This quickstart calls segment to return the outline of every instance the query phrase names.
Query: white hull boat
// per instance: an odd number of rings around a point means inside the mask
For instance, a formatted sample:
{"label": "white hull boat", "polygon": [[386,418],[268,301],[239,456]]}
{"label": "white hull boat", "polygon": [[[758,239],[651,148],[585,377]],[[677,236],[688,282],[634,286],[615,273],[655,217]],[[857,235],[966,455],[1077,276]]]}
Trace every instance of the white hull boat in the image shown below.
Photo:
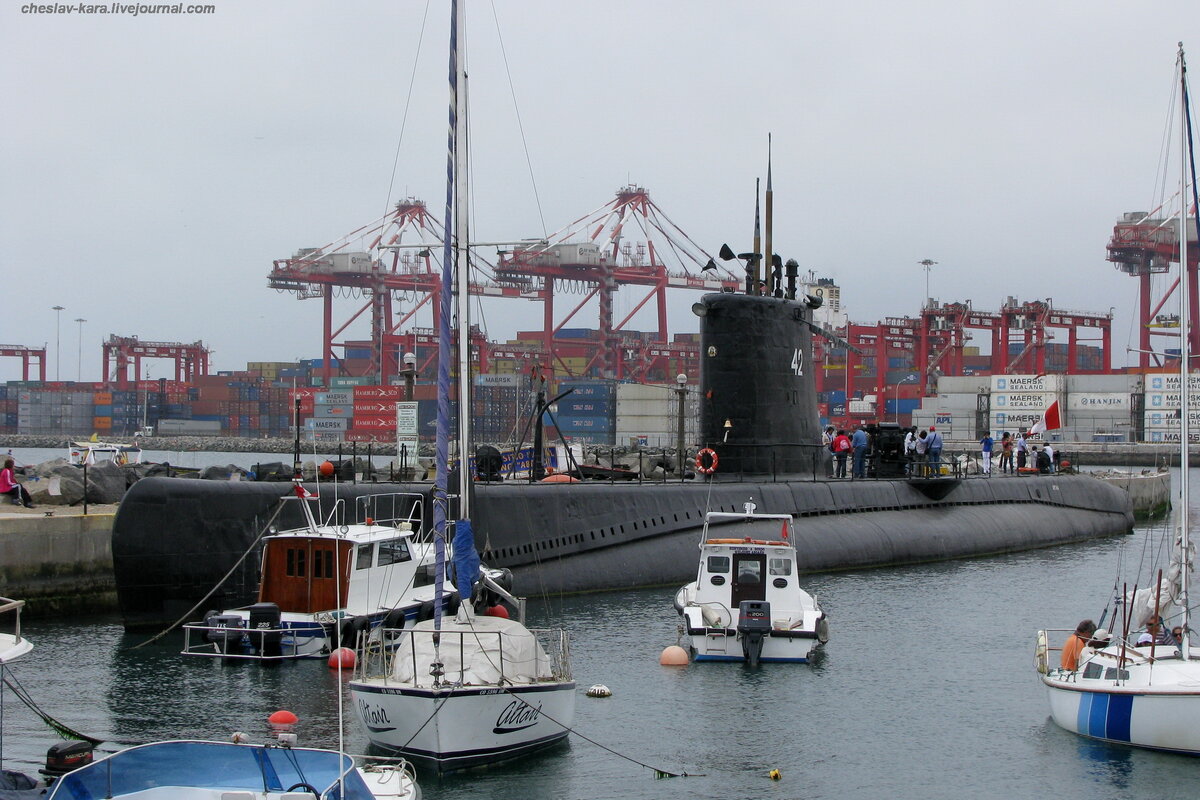
{"label": "white hull boat", "polygon": [[530,630],[515,621],[497,617],[476,616],[464,607],[456,620],[444,620],[439,632],[430,621],[396,633],[401,641],[395,649],[364,652],[350,690],[354,707],[372,745],[445,771],[511,759],[565,740],[573,722],[576,685],[569,672],[566,636],[563,632]]}
{"label": "white hull boat", "polygon": [[[383,494],[360,498],[365,507],[356,516],[363,521],[346,525],[344,503],[335,503],[326,521],[318,523],[310,506],[318,497],[307,495],[297,482],[296,495],[284,498],[282,502],[301,502],[307,526],[265,536],[258,602],[248,607],[208,612],[202,620],[185,625],[184,655],[257,660],[271,660],[325,657],[343,642],[352,648],[360,634],[370,635],[382,626],[397,630],[433,616],[437,567],[433,543],[421,528],[425,513],[423,496],[409,493]],[[457,604],[457,593],[447,592],[440,599],[444,609],[453,610]]]}
{"label": "white hull boat", "polygon": [[1189,659],[1182,659],[1177,648],[1156,645],[1153,657],[1149,647],[1122,648],[1118,645],[1090,653],[1083,659],[1077,671],[1051,670],[1042,678],[1049,697],[1052,719],[1062,728],[1086,737],[1153,749],[1200,755],[1200,650],[1192,649]]}
{"label": "white hull boat", "polygon": [[[1196,320],[1190,318],[1191,269],[1181,268],[1179,282],[1181,355],[1179,359],[1179,458],[1178,495],[1174,501],[1174,525],[1160,532],[1162,540],[1141,555],[1151,563],[1166,550],[1165,569],[1156,569],[1147,584],[1123,582],[1112,618],[1120,634],[1113,637],[1090,620],[1081,621],[1074,632],[1038,631],[1035,664],[1047,692],[1053,721],[1066,730],[1095,739],[1200,756],[1200,650],[1191,646],[1189,585],[1195,556],[1190,531],[1189,448],[1194,389],[1189,361],[1195,357],[1189,345]],[[1189,265],[1189,232],[1196,229],[1186,210],[1197,201],[1196,187],[1187,178],[1196,171],[1191,147],[1186,61],[1180,44],[1177,76],[1185,113],[1179,113],[1181,154],[1180,209],[1176,227],[1162,221],[1160,229],[1178,243],[1179,265]],[[1071,650],[1051,665],[1055,649],[1050,644],[1053,637],[1066,638]],[[1145,633],[1130,633],[1145,625]],[[1103,626],[1108,609],[1099,617]]]}
{"label": "white hull boat", "polygon": [[[447,200],[442,241],[442,288],[438,338],[436,467],[433,536],[440,568],[449,539],[453,536],[454,578],[462,603],[454,619],[443,619],[441,613],[404,631],[383,630],[379,641],[360,641],[356,669],[348,688],[361,723],[373,746],[431,764],[441,771],[510,759],[566,739],[573,720],[576,687],[570,671],[567,635],[563,630],[536,632],[523,626],[523,604],[481,570],[471,522],[471,469],[459,469],[456,488],[450,479],[449,444],[456,437],[460,454],[471,453],[470,414],[458,413],[457,437],[451,436],[451,342],[456,342],[459,408],[471,408],[472,392],[469,285],[465,142],[460,124],[466,119],[464,62],[458,39],[464,28],[463,0],[452,0]],[[475,613],[489,608],[489,594],[499,595],[516,607],[520,621]],[[451,535],[451,496],[457,489],[457,507]],[[451,296],[457,298],[456,313],[451,314]],[[439,598],[443,587],[440,576],[436,588]],[[451,336],[451,318],[458,322]]]}
{"label": "white hull boat", "polygon": [[697,579],[678,590],[673,604],[681,617],[680,632],[696,661],[807,662],[828,637],[828,620],[814,598],[799,586],[792,516],[779,514],[755,514],[753,503],[747,503],[745,513],[710,512],[706,516],[700,543],[700,560]]}

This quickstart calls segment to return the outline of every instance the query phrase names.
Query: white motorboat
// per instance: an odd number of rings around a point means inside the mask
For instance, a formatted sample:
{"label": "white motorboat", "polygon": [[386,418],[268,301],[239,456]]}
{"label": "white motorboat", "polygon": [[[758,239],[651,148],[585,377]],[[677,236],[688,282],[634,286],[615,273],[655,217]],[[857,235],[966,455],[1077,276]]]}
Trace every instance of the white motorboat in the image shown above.
{"label": "white motorboat", "polygon": [[[355,710],[372,745],[432,764],[438,771],[509,759],[564,740],[573,722],[576,686],[571,676],[567,632],[528,630],[523,624],[523,604],[480,570],[471,523],[470,469],[460,469],[456,519],[453,523],[455,578],[462,603],[453,621],[443,620],[441,614],[406,631],[383,630],[382,643],[398,637],[394,650],[367,639],[359,649],[355,675],[348,685]],[[452,1],[450,94],[451,98],[447,204],[444,222],[438,368],[438,402],[435,493],[446,502],[434,502],[434,541],[442,564],[451,501],[449,487],[451,320],[450,296],[458,298],[456,334],[459,408],[471,408],[469,268],[465,186],[465,137],[460,138],[460,124],[465,118],[465,78],[458,34],[463,30],[463,1]],[[518,610],[518,621],[476,614],[477,607],[487,607],[489,593],[503,597]],[[461,453],[470,453],[470,413],[458,413],[458,440]],[[439,597],[444,587],[437,570]]]}
{"label": "white motorboat", "polygon": [[87,465],[91,466],[107,460],[120,465],[141,463],[142,451],[135,439],[135,444],[128,444],[100,441],[94,438],[90,440],[68,442],[68,460],[70,464],[78,466]]}
{"label": "white motorboat", "polygon": [[[1151,590],[1122,591],[1113,627],[1119,622],[1122,630],[1106,644],[1096,639],[1083,648],[1076,663],[1063,664],[1050,644],[1076,633],[1050,630],[1038,631],[1035,663],[1049,697],[1052,718],[1059,726],[1085,737],[1200,756],[1200,650],[1191,646],[1188,585],[1195,555],[1190,540],[1188,445],[1190,438],[1191,393],[1189,368],[1190,312],[1188,306],[1190,269],[1180,269],[1180,279],[1180,398],[1179,433],[1180,455],[1179,495],[1175,503],[1174,527],[1165,532],[1171,560],[1165,574],[1160,568],[1149,582]],[[1194,170],[1189,144],[1190,135],[1185,58],[1181,44],[1177,62],[1184,112],[1180,114],[1182,150],[1181,210],[1177,235],[1181,266],[1189,263],[1187,231],[1194,237],[1196,228],[1186,213],[1189,201],[1196,202],[1195,185],[1188,194],[1188,169]],[[1136,635],[1129,633],[1154,617],[1181,631],[1178,642],[1171,636]],[[1137,644],[1147,638],[1150,644]]]}
{"label": "white motorboat", "polygon": [[[258,602],[247,607],[208,612],[203,620],[185,624],[184,655],[263,660],[325,657],[342,642],[353,647],[359,634],[381,628],[400,629],[434,616],[436,562],[434,547],[423,522],[426,518],[423,496],[417,493],[389,493],[358,498],[364,507],[354,516],[362,521],[347,524],[343,500],[332,504],[326,520],[318,522],[312,508],[319,498],[306,492],[297,481],[294,495],[285,496],[280,502],[301,504],[306,525],[265,536]],[[457,594],[450,590],[437,600],[451,612],[457,605]]]}
{"label": "white motorboat", "polygon": [[754,666],[761,662],[807,662],[819,646],[828,640],[828,620],[814,598],[799,585],[792,515],[755,513],[755,504],[747,502],[744,513],[710,512],[706,515],[699,546],[700,556],[697,579],[681,588],[675,596],[675,609],[681,615],[680,632],[696,661],[745,661]]}
{"label": "white motorboat", "polygon": [[359,767],[351,756],[332,750],[297,747],[282,743],[270,745],[192,740],[153,742],[121,750],[68,773],[54,783],[46,800],[77,800],[81,798],[137,798],[141,800],[296,800],[303,798],[342,798],[346,800],[418,800],[421,791],[410,771],[404,768]]}

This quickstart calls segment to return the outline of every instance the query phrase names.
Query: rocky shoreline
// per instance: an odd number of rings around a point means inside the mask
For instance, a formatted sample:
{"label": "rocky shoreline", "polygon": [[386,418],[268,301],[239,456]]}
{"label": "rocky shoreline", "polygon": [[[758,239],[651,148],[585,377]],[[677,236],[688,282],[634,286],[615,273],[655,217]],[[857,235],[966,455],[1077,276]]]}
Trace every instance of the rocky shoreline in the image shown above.
{"label": "rocky shoreline", "polygon": [[[151,436],[136,438],[141,449],[177,452],[237,452],[290,454],[294,452],[295,440],[290,438],[266,438],[187,436]],[[56,434],[0,434],[0,449],[31,448],[66,449],[69,441],[85,441],[90,434],[73,437]],[[369,449],[372,454],[385,455],[396,455],[395,443],[342,443],[341,447],[342,453],[347,456],[354,451],[364,457]],[[113,437],[105,441],[132,443],[134,437]],[[324,443],[327,452],[337,452],[338,443]],[[311,452],[311,442],[302,442],[302,452],[307,449]]]}

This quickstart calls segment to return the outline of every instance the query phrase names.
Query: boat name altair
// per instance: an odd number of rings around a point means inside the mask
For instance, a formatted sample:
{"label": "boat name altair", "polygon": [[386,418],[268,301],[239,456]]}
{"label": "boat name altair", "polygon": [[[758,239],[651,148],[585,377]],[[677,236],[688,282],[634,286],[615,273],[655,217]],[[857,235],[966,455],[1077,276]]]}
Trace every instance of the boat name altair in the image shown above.
{"label": "boat name altair", "polygon": [[510,703],[500,714],[497,718],[493,732],[499,734],[515,732],[531,727],[537,723],[540,717],[541,709],[540,705],[536,707],[518,699]]}
{"label": "boat name altair", "polygon": [[375,732],[380,732],[395,730],[385,708],[377,707],[365,701],[360,699],[359,704],[359,709],[360,715],[365,725],[371,730]]}

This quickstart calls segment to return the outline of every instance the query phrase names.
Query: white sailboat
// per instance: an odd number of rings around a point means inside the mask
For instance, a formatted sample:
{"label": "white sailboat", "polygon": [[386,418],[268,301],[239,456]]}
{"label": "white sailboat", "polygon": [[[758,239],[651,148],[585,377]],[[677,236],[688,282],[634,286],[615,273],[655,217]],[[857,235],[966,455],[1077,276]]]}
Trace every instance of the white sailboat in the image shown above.
{"label": "white sailboat", "polygon": [[[522,604],[481,573],[470,521],[470,469],[459,469],[457,521],[453,522],[455,577],[462,603],[454,620],[443,620],[440,613],[408,630],[383,632],[397,646],[390,650],[368,642],[360,647],[355,675],[348,685],[354,706],[369,740],[379,748],[432,764],[440,771],[509,759],[564,740],[573,721],[576,687],[570,672],[567,637],[563,630],[528,630],[520,621],[477,615],[468,599],[483,586],[523,608]],[[443,258],[438,369],[437,501],[434,510],[434,529],[441,562],[449,508],[450,304],[452,294],[457,297],[458,440],[461,454],[469,453],[471,393],[465,152],[459,133],[464,114],[464,72],[458,41],[463,25],[463,2],[452,2],[448,179]],[[442,591],[439,569],[437,591]]]}
{"label": "white sailboat", "polygon": [[[1123,593],[1123,630],[1106,643],[1094,640],[1083,648],[1074,669],[1052,665],[1051,637],[1062,637],[1063,631],[1038,631],[1036,665],[1049,698],[1052,717],[1059,726],[1085,737],[1200,756],[1200,648],[1192,648],[1188,586],[1195,554],[1190,539],[1188,444],[1190,437],[1189,347],[1191,324],[1187,299],[1190,295],[1189,244],[1188,203],[1196,201],[1195,168],[1189,143],[1189,116],[1186,64],[1181,43],[1177,63],[1181,92],[1181,212],[1179,218],[1180,308],[1180,476],[1170,568],[1164,578],[1161,570],[1151,581],[1152,591]],[[1181,629],[1179,640],[1157,643],[1152,636],[1129,634],[1153,616]],[[1189,194],[1189,167],[1193,178]]]}

